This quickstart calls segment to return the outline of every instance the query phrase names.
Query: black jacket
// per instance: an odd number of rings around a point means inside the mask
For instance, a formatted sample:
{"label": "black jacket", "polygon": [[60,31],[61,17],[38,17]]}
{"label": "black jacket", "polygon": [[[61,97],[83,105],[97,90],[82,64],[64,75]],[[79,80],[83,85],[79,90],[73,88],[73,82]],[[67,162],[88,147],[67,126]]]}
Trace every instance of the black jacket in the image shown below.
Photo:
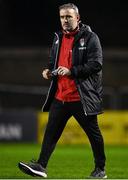
{"label": "black jacket", "polygon": [[[74,43],[72,51],[72,63],[73,65],[71,69],[71,75],[74,80],[75,80],[76,86],[78,90],[83,107],[84,111],[86,115],[95,115],[101,113],[102,113],[102,50],[98,36],[93,32],[91,30],[89,26],[82,24],[81,25],[80,30],[75,36]],[[55,33],[55,35],[52,46],[50,55],[49,68],[51,70],[55,70],[57,67],[58,58],[62,37],[62,32],[58,32],[60,33]],[[50,107],[52,101],[55,95],[56,90],[57,86],[57,77],[56,77],[52,79],[51,83],[46,100],[43,107],[43,111],[48,111]]]}

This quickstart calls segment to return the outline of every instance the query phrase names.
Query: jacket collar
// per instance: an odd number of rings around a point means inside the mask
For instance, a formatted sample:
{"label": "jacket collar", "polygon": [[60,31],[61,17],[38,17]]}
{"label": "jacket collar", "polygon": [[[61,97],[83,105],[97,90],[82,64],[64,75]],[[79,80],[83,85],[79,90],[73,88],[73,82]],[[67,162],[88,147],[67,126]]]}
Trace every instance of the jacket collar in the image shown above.
{"label": "jacket collar", "polygon": [[[76,40],[77,42],[84,33],[88,33],[92,32],[92,31],[89,25],[88,25],[81,23],[79,25],[79,29],[78,34],[77,32],[74,40],[74,45],[76,42]],[[60,38],[62,38],[63,34],[63,31],[58,31],[57,33]]]}
{"label": "jacket collar", "polygon": [[74,44],[80,39],[83,34],[89,34],[87,33],[91,34],[89,33],[93,31],[91,30],[90,26],[80,23],[80,29],[78,33],[75,37],[74,42]]}

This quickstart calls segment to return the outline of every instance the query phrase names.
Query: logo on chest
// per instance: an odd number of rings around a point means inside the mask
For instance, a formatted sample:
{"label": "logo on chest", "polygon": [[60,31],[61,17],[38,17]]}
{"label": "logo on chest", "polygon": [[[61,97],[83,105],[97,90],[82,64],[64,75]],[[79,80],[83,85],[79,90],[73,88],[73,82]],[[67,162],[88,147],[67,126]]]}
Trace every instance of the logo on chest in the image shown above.
{"label": "logo on chest", "polygon": [[85,39],[83,38],[82,37],[79,41],[80,46],[79,49],[80,50],[86,49],[85,43]]}

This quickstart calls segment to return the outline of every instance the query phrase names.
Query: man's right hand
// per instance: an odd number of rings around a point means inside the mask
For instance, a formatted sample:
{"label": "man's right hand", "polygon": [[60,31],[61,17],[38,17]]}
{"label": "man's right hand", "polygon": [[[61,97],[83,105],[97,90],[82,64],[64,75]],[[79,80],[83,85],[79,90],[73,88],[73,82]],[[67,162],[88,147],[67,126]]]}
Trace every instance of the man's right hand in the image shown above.
{"label": "man's right hand", "polygon": [[48,79],[52,78],[51,77],[51,71],[48,69],[44,69],[42,73],[43,78]]}

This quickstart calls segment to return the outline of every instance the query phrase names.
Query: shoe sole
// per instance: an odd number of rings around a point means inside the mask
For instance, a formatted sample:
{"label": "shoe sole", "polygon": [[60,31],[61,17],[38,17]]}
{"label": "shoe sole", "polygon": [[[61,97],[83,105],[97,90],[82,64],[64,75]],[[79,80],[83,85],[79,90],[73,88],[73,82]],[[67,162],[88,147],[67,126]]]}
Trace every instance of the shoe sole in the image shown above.
{"label": "shoe sole", "polygon": [[47,178],[47,174],[43,172],[38,171],[33,169],[27,165],[21,162],[18,164],[19,169],[23,172],[29,175],[33,176],[37,176]]}
{"label": "shoe sole", "polygon": [[107,179],[107,175],[103,176],[105,177],[93,177],[91,176],[86,179]]}
{"label": "shoe sole", "polygon": [[107,179],[107,175],[106,174],[103,178],[103,179]]}

